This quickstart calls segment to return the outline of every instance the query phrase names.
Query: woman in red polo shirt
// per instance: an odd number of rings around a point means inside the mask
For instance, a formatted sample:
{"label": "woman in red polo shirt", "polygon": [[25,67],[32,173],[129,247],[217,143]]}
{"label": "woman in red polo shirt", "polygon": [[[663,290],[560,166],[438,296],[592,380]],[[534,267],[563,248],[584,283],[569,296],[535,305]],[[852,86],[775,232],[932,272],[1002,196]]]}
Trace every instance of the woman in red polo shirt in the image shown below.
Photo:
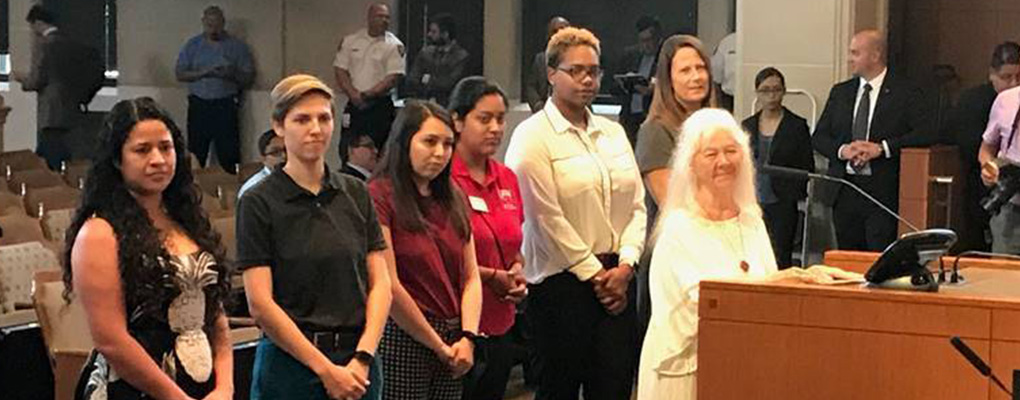
{"label": "woman in red polo shirt", "polygon": [[380,345],[384,374],[383,399],[460,399],[462,394],[461,377],[471,369],[481,309],[482,294],[470,224],[463,195],[450,180],[450,165],[455,139],[449,114],[434,102],[409,101],[397,116],[381,164],[368,185],[388,247],[385,254],[392,279],[393,298],[391,317]]}
{"label": "woman in red polo shirt", "polygon": [[476,368],[465,379],[465,399],[478,400],[498,400],[503,398],[510,371],[514,363],[513,344],[507,334],[514,323],[515,305],[525,297],[526,283],[522,272],[523,260],[520,254],[522,235],[523,211],[516,175],[505,166],[491,158],[499,148],[504,133],[507,102],[501,87],[480,76],[464,78],[456,86],[451,94],[449,108],[453,115],[455,130],[459,136],[452,164],[452,178],[467,197],[483,295],[480,333],[484,336],[477,341],[478,353],[486,355],[484,368]]}

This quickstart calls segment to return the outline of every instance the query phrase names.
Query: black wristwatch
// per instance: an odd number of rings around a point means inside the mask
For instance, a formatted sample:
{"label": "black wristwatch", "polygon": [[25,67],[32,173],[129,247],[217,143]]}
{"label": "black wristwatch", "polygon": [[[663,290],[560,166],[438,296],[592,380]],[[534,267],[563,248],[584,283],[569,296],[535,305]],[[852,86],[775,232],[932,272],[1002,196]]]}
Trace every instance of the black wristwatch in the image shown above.
{"label": "black wristwatch", "polygon": [[366,351],[362,350],[359,350],[353,353],[353,359],[363,363],[367,366],[371,366],[374,361],[374,355]]}
{"label": "black wristwatch", "polygon": [[478,335],[473,332],[465,330],[461,330],[458,336],[459,336],[458,340],[461,339],[465,338],[469,340],[472,344],[475,344],[478,337]]}

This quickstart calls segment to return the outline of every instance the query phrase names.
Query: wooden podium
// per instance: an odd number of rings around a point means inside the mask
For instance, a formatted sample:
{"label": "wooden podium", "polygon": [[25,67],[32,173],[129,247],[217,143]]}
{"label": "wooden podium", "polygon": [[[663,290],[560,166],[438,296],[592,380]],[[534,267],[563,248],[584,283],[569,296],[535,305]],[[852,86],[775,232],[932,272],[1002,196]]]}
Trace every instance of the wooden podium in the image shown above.
{"label": "wooden podium", "polygon": [[[1005,399],[1009,398],[979,373],[949,345],[950,336],[959,336],[990,365],[1009,388],[1013,369],[1020,368],[1020,262],[963,259],[960,264],[967,283],[955,286],[943,285],[938,294],[870,289],[860,285],[828,286],[785,283],[756,283],[732,281],[705,281],[701,283],[698,364],[699,400],[728,399]],[[876,253],[827,252],[826,264],[858,270],[874,261]]]}
{"label": "wooden podium", "polygon": [[[930,148],[906,148],[902,150],[900,162],[899,213],[906,219],[921,229],[932,228],[948,228],[959,227],[962,222],[964,177],[961,171],[959,158],[956,146],[934,146]],[[910,228],[899,222],[898,235],[910,232]]]}

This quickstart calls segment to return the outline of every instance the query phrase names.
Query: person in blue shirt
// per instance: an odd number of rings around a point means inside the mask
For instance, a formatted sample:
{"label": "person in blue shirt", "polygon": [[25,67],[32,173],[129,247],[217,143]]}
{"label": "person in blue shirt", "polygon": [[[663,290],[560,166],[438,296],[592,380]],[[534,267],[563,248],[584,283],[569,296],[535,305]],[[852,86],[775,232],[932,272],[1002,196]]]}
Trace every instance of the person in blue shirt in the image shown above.
{"label": "person in blue shirt", "polygon": [[255,75],[254,63],[248,45],[225,31],[225,17],[221,8],[211,5],[204,10],[202,20],[204,32],[189,39],[180,52],[176,63],[176,76],[178,81],[186,83],[189,90],[187,124],[189,150],[195,154],[202,166],[206,166],[210,143],[215,143],[217,160],[224,170],[234,173],[240,157],[238,111],[241,105],[241,92],[251,84]]}
{"label": "person in blue shirt", "polygon": [[260,136],[257,142],[263,168],[247,179],[238,191],[238,198],[270,174],[275,167],[286,161],[286,148],[282,137],[277,135],[273,129],[269,129]]}

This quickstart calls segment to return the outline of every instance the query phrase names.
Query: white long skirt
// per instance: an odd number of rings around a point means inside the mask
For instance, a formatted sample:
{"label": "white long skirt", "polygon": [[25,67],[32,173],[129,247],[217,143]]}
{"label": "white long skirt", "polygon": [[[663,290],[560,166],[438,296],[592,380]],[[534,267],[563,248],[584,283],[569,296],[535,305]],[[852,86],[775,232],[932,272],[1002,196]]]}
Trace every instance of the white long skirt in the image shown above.
{"label": "white long skirt", "polygon": [[662,375],[650,369],[641,369],[639,372],[637,392],[637,400],[697,400],[697,372],[680,376],[670,376]]}

